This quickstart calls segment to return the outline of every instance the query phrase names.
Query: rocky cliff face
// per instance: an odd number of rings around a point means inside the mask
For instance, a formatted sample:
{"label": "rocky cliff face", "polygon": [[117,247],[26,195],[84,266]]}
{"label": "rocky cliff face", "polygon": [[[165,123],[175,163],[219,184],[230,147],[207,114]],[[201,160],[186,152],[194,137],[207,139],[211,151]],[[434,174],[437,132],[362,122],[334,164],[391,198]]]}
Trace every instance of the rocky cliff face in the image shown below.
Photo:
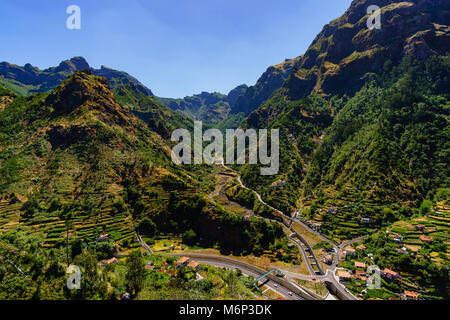
{"label": "rocky cliff face", "polygon": [[[330,187],[334,196],[347,187],[368,192],[360,197],[398,201],[413,199],[412,194],[422,197],[429,191],[443,183],[439,176],[447,176],[437,163],[441,162],[439,154],[445,143],[440,135],[447,130],[448,120],[443,116],[448,97],[448,56],[450,49],[450,36],[448,23],[450,15],[450,0],[389,1],[385,0],[355,0],[345,14],[325,26],[304,55],[295,60],[291,73],[282,86],[244,120],[239,125],[244,128],[280,128],[280,175],[272,180],[255,177],[255,173],[246,167],[242,169],[243,180],[250,185],[261,190],[260,194],[276,207],[294,207],[301,191],[309,195]],[[378,5],[381,9],[381,30],[367,28],[367,8],[371,5]],[[416,132],[431,151],[426,155],[422,151],[417,158],[413,153],[422,149],[412,131]],[[287,192],[281,192],[271,187],[271,183],[288,178]],[[434,102],[427,101],[426,95],[439,95]],[[417,116],[421,112],[430,113],[430,118]],[[390,96],[380,103],[379,96]],[[434,127],[433,132],[425,130],[427,126]],[[398,114],[384,119],[385,114]],[[391,134],[396,130],[400,130],[397,136]],[[419,111],[418,105],[427,105]],[[420,175],[425,172],[428,179]],[[403,119],[399,124],[397,116]]]}
{"label": "rocky cliff face", "polygon": [[299,58],[286,60],[286,61],[275,66],[272,66],[268,68],[255,85],[248,88],[245,93],[240,96],[231,110],[232,115],[233,114],[243,113],[247,115],[257,108],[273,94],[273,92],[280,88],[291,73],[295,64],[299,59]]}
{"label": "rocky cliff face", "polygon": [[[299,99],[313,92],[326,95],[341,94],[352,94],[359,90],[367,79],[371,79],[371,74],[379,72],[387,61],[397,62],[406,54],[412,54],[420,58],[424,58],[436,53],[443,55],[450,51],[450,29],[448,25],[450,18],[450,0],[421,0],[407,1],[377,0],[373,1],[355,0],[345,14],[324,27],[322,31],[316,38],[306,53],[297,62],[291,75],[284,85],[288,90],[287,96],[292,100]],[[381,9],[381,30],[371,30],[366,26],[370,15],[366,13],[369,5],[378,5]]]}
{"label": "rocky cliff face", "polygon": [[[449,52],[450,29],[448,25],[450,20],[450,0],[413,0],[409,1],[391,0],[354,0],[345,14],[324,27],[322,31],[315,39],[305,54],[295,59],[288,60],[276,66],[269,67],[255,85],[249,88],[246,93],[241,96],[231,111],[232,115],[243,112],[247,115],[256,109],[270,97],[275,91],[283,86],[287,89],[287,95],[290,100],[299,99],[313,92],[325,95],[339,94],[352,94],[359,90],[366,81],[372,79],[372,74],[380,71],[388,60],[395,62],[400,60],[406,54],[412,54],[417,57],[425,58],[434,53],[445,54]],[[378,5],[382,11],[381,19],[382,23],[381,30],[369,30],[367,26],[368,15],[367,8],[371,5]]]}
{"label": "rocky cliff face", "polygon": [[131,85],[137,88],[141,92],[148,96],[153,96],[152,91],[146,87],[136,79],[125,72],[119,71],[102,66],[101,69],[97,69],[91,68],[86,60],[82,57],[75,57],[71,59],[61,62],[58,67],[53,67],[43,70],[33,66],[28,63],[23,67],[5,62],[0,63],[0,83],[13,90],[23,95],[28,95],[32,93],[49,91],[54,89],[69,76],[76,72],[86,69],[90,69],[93,75],[106,77],[114,90],[121,85],[127,86]]}
{"label": "rocky cliff face", "polygon": [[217,92],[213,93],[205,92],[191,96],[186,97],[182,99],[162,98],[156,98],[159,103],[166,107],[178,112],[183,115],[193,119],[200,120],[210,124],[216,124],[227,118],[231,110],[236,104],[240,97],[245,93],[249,86],[243,84],[233,89],[226,95]]}

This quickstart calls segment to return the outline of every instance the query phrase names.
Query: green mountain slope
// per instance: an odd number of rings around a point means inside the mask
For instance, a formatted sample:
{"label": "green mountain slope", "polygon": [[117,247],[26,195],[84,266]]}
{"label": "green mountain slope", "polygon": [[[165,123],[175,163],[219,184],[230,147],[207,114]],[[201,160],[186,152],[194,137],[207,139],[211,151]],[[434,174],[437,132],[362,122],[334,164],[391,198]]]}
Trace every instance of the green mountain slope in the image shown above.
{"label": "green mountain slope", "polygon": [[126,109],[118,104],[105,78],[77,72],[50,94],[42,94],[16,98],[0,115],[1,129],[0,138],[0,190],[2,197],[20,199],[17,205],[10,207],[7,223],[2,228],[14,228],[17,224],[39,229],[50,227],[61,219],[87,217],[105,220],[105,223],[95,224],[90,228],[92,232],[103,226],[108,228],[116,225],[119,239],[122,231],[128,235],[132,235],[133,226],[126,212],[120,212],[118,217],[104,218],[103,213],[113,212],[113,204],[121,200],[128,185],[137,186],[144,185],[148,187],[148,192],[164,193],[161,181],[173,177],[186,192],[192,193],[194,189],[201,190],[197,180],[172,164],[170,157],[170,148],[162,138]]}
{"label": "green mountain slope", "polygon": [[[119,104],[106,78],[92,75],[87,71],[77,72],[64,81],[50,94],[42,93],[24,97],[17,97],[0,114],[0,232],[6,232],[21,228],[43,239],[43,246],[54,247],[65,245],[67,231],[75,238],[90,244],[102,233],[108,233],[119,249],[135,241],[135,229],[142,219],[151,219],[156,223],[157,231],[170,234],[182,234],[190,231],[192,241],[200,241],[207,246],[218,245],[221,249],[246,254],[271,248],[275,241],[287,241],[278,224],[256,219],[246,222],[243,217],[226,211],[204,197],[214,190],[214,173],[210,166],[176,166],[171,159],[171,142],[164,138],[152,127],[155,119],[164,123],[165,129],[177,126],[173,119],[187,122],[182,116],[174,113],[147,99],[154,104],[147,113],[156,117],[148,120],[148,126],[128,109]],[[11,94],[9,90],[2,90],[2,94]]]}
{"label": "green mountain slope", "polygon": [[278,89],[282,86],[284,82],[290,75],[300,58],[289,59],[277,65],[269,67],[264,74],[260,77],[255,85],[248,88],[245,93],[238,98],[231,110],[232,115],[240,114],[241,113],[246,116],[259,107],[264,102]]}
{"label": "green mountain slope", "polygon": [[[369,206],[384,203],[398,202],[415,206],[419,200],[434,192],[440,185],[448,183],[446,165],[448,126],[448,57],[442,56],[449,52],[449,27],[442,24],[448,13],[448,1],[441,1],[440,11],[435,2],[419,1],[414,2],[386,1],[375,2],[382,7],[383,17],[393,22],[393,26],[387,25],[380,30],[369,31],[366,26],[366,1],[355,1],[345,14],[325,27],[304,56],[300,57],[292,74],[277,91],[241,124],[246,128],[281,128],[281,173],[275,177],[259,177],[255,169],[245,165],[242,171],[244,180],[259,191],[269,202],[290,213],[300,206],[301,197],[306,206],[316,208],[319,200],[322,205],[327,198],[329,204],[345,201],[369,201]],[[413,25],[407,24],[412,18],[420,22]],[[398,32],[392,29],[395,25],[404,27]],[[399,98],[395,93],[401,96],[411,95],[410,99]],[[333,72],[326,71],[333,64]],[[372,52],[361,55],[354,52]],[[380,50],[386,54],[374,54]],[[400,91],[409,87],[412,91]],[[360,40],[363,33],[366,41]]]}
{"label": "green mountain slope", "polygon": [[231,110],[234,106],[241,95],[245,93],[248,87],[245,85],[241,85],[232,90],[226,95],[218,93],[211,93],[203,92],[200,94],[180,99],[163,98],[157,97],[156,100],[164,106],[192,119],[203,121],[208,124],[217,124],[228,118]]}
{"label": "green mountain slope", "polygon": [[82,57],[76,57],[61,62],[58,67],[53,67],[43,70],[37,68],[28,63],[23,67],[5,62],[0,63],[0,83],[19,94],[25,96],[34,93],[50,91],[54,89],[71,74],[86,69],[90,69],[93,74],[106,77],[113,89],[122,85],[133,85],[141,92],[148,96],[153,96],[151,90],[146,87],[133,77],[124,72],[108,68],[104,66],[99,69],[91,68],[86,60]]}

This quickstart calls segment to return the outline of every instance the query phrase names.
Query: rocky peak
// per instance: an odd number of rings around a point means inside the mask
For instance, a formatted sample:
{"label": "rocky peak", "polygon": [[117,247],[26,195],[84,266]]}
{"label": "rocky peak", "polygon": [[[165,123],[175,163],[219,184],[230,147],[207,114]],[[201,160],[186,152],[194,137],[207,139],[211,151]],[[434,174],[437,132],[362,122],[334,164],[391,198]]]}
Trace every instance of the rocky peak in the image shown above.
{"label": "rocky peak", "polygon": [[232,108],[234,105],[237,101],[239,97],[245,93],[248,88],[249,87],[245,84],[243,84],[233,89],[229,92],[227,96],[227,100]]}
{"label": "rocky peak", "polygon": [[90,69],[86,69],[82,71],[77,71],[55,89],[47,98],[45,103],[54,108],[53,117],[71,114],[77,114],[82,115],[88,113],[93,113],[96,118],[106,123],[113,123],[121,125],[129,124],[134,121],[129,112],[118,104],[106,78],[92,75]]}
{"label": "rocky peak", "polygon": [[[450,20],[450,0],[413,0],[409,1],[391,0],[354,0],[347,11],[340,17],[324,27],[322,31],[315,39],[305,54],[296,64],[296,68],[284,85],[289,99],[297,100],[313,92],[326,95],[341,94],[345,93],[352,94],[361,88],[368,74],[378,72],[387,60],[398,61],[406,54],[412,54],[419,58],[423,58],[433,54],[447,54],[449,50],[450,36],[447,25]],[[367,8],[371,5],[376,5],[380,7],[382,12],[381,20],[382,24],[381,30],[370,30],[367,26]]]}
{"label": "rocky peak", "polygon": [[74,73],[74,72],[90,68],[90,67],[86,60],[82,57],[75,57],[71,59],[61,62],[59,66],[57,67],[55,71],[58,72],[65,72]]}

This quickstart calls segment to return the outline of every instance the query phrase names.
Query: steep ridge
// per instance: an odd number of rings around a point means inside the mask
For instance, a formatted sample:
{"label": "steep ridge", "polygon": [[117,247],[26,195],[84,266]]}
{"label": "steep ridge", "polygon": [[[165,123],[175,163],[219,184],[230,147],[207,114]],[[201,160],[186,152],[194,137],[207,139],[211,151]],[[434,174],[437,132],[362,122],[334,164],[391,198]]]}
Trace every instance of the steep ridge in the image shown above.
{"label": "steep ridge", "polygon": [[289,59],[277,65],[269,67],[264,74],[260,77],[255,85],[248,88],[245,93],[240,95],[231,110],[231,114],[242,114],[246,116],[261,105],[264,102],[278,89],[282,86],[284,82],[290,75],[294,67],[300,58]]}
{"label": "steep ridge", "polygon": [[[449,50],[448,39],[450,35],[448,24],[450,17],[450,4],[448,0],[428,0],[406,1],[378,0],[369,2],[365,0],[354,0],[345,14],[324,27],[322,31],[315,39],[305,54],[294,59],[287,60],[279,65],[269,67],[254,86],[250,87],[239,99],[231,111],[231,115],[242,113],[246,116],[256,109],[269,98],[275,91],[283,86],[288,90],[286,94],[290,100],[297,100],[313,92],[325,95],[341,94],[346,93],[351,95],[358,91],[366,81],[370,81],[373,73],[378,73],[388,59],[398,63],[406,53],[421,57],[425,57],[434,53],[443,54]],[[367,27],[368,14],[366,9],[371,5],[376,5],[382,8],[382,29],[371,32]]]}
{"label": "steep ridge", "polygon": [[[291,75],[284,86],[287,90],[286,94],[290,100],[297,100],[313,92],[325,95],[342,94],[346,93],[351,95],[358,91],[366,81],[370,81],[373,74],[379,72],[388,60],[398,63],[405,54],[412,54],[417,57],[425,58],[433,54],[446,54],[449,50],[450,28],[447,23],[450,19],[450,0],[426,0],[404,1],[382,0],[371,1],[361,0],[354,0],[345,14],[324,27],[305,54],[298,60]],[[375,5],[381,7],[381,30],[371,30],[366,26],[370,15],[366,13],[369,5]]]}
{"label": "steep ridge", "polygon": [[[281,128],[281,173],[275,177],[259,177],[254,168],[247,166],[242,167],[242,176],[246,184],[259,191],[269,203],[288,212],[299,206],[299,198],[303,197],[309,207],[318,200],[331,199],[335,202],[362,200],[369,201],[370,205],[397,202],[414,207],[423,198],[448,182],[439,178],[447,161],[441,157],[447,145],[442,135],[448,128],[448,116],[444,110],[448,100],[448,57],[450,38],[448,23],[450,1],[359,1],[354,2],[345,14],[325,27],[305,54],[298,59],[293,72],[272,97],[249,115],[242,124],[242,128]],[[369,30],[366,25],[368,4],[378,4],[382,9],[382,29]],[[423,127],[421,141],[434,141],[427,152],[423,143],[415,144],[413,131]],[[386,113],[402,118],[399,124],[391,118],[386,119]],[[411,112],[398,112],[401,105],[409,106]],[[337,130],[337,123],[346,118],[346,123]],[[427,113],[431,115],[427,118],[416,117]],[[424,104],[429,112],[417,107]],[[399,136],[391,136],[396,129]],[[416,124],[416,129],[406,123]],[[409,94],[415,98],[403,98]]]}
{"label": "steep ridge", "polygon": [[94,75],[103,76],[107,78],[112,88],[117,88],[122,85],[125,86],[133,85],[141,92],[149,96],[153,96],[153,93],[136,79],[123,71],[119,71],[102,66],[101,69],[97,69],[91,68],[86,60],[82,57],[76,57],[61,62],[58,67],[51,67],[42,71],[28,63],[23,67],[5,62],[0,63],[0,83],[19,94],[26,95],[33,93],[50,91],[54,89],[64,80],[70,75],[78,71],[86,69],[90,69]]}
{"label": "steep ridge", "polygon": [[200,94],[186,97],[182,99],[163,98],[157,97],[156,99],[159,103],[168,108],[192,119],[203,121],[209,124],[217,124],[227,118],[240,96],[246,92],[248,86],[244,84],[233,89],[226,95],[219,93],[213,93],[203,92]]}
{"label": "steep ridge", "polygon": [[[118,210],[114,204],[130,201],[127,196],[129,188],[143,188],[149,192],[168,197],[163,180],[175,190],[179,188],[179,196],[191,195],[205,188],[199,185],[195,170],[188,173],[173,165],[170,156],[170,148],[164,139],[117,102],[106,78],[93,75],[87,70],[83,72],[77,72],[64,81],[50,94],[43,93],[26,97],[18,97],[0,113],[0,191],[2,199],[14,198],[21,206],[14,206],[16,214],[8,221],[17,223],[30,230],[47,232],[67,219],[86,219],[90,221],[97,215],[101,215],[106,222],[99,225],[116,231],[116,240],[127,238],[134,233],[130,213],[136,218],[146,210],[156,210],[157,204],[149,200],[148,206],[134,206],[127,210],[122,204]],[[59,237],[49,237],[48,244],[58,243]],[[89,232],[88,237],[95,236]]]}

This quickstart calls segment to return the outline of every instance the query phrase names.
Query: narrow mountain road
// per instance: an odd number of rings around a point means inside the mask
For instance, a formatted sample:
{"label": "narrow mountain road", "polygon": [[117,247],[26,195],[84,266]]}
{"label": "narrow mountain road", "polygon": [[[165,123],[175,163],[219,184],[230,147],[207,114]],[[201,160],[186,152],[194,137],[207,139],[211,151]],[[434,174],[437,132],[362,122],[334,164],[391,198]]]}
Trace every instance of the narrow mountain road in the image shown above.
{"label": "narrow mountain road", "polygon": [[288,223],[282,222],[297,238],[301,243],[293,240],[293,237],[290,237],[291,241],[292,241],[297,245],[303,254],[307,263],[309,270],[311,274],[317,274],[317,271],[314,270],[314,265],[317,267],[319,274],[324,274],[324,273],[312,248],[308,242],[304,239],[302,235],[301,235],[292,228],[292,224],[297,222],[291,217],[285,214],[280,210],[275,208],[268,204],[264,201],[259,193],[245,186],[242,182],[240,176],[238,176],[237,179],[242,188],[253,192],[256,196],[258,200],[262,204],[266,206],[272,210],[280,214],[283,218],[287,219]]}
{"label": "narrow mountain road", "polygon": [[[296,215],[289,217],[281,211],[271,206],[264,201],[259,193],[247,187],[243,184],[240,175],[237,179],[242,188],[252,191],[260,202],[276,212],[280,213],[282,216],[290,221],[290,224],[287,226],[300,241],[301,242],[296,241],[290,237],[291,240],[298,246],[306,260],[309,270],[312,275],[310,279],[317,278],[325,284],[331,284],[342,299],[349,300],[358,300],[358,298],[351,294],[345,286],[340,283],[335,273],[337,267],[339,262],[339,258],[342,248],[350,244],[363,240],[366,236],[355,239],[345,242],[339,246],[332,241],[321,234],[311,229],[307,225],[296,219]],[[309,243],[291,227],[293,223],[299,223],[309,231],[316,235],[321,239],[331,244],[335,253],[335,257],[333,263],[327,272],[324,273]],[[314,263],[319,270],[319,276],[314,269],[313,265]],[[223,165],[227,169],[232,170],[224,165]],[[310,260],[314,260],[312,265]],[[310,254],[308,257],[308,250]]]}
{"label": "narrow mountain road", "polygon": [[144,249],[146,249],[151,256],[153,253],[153,252],[149,246],[145,243],[139,234],[137,234],[137,237],[138,241]]}
{"label": "narrow mountain road", "polygon": [[[319,233],[312,230],[306,225],[296,219],[299,211],[292,217],[288,216],[281,211],[266,203],[258,192],[247,187],[241,182],[241,178],[237,173],[236,177],[241,187],[254,193],[261,204],[280,214],[283,218],[283,225],[293,232],[289,238],[300,250],[306,262],[310,274],[309,276],[290,272],[282,270],[293,282],[282,280],[272,275],[266,276],[269,281],[265,284],[273,290],[289,299],[302,300],[322,300],[324,299],[298,285],[291,279],[298,278],[296,279],[310,280],[315,279],[322,282],[330,291],[330,286],[341,299],[348,300],[357,300],[357,298],[348,291],[339,281],[335,274],[341,249],[352,243],[360,241],[366,237],[362,237],[342,243],[339,247],[330,240]],[[298,233],[292,227],[292,223],[298,223],[305,227],[311,232],[315,234],[332,245],[336,254],[336,258],[331,268],[324,273],[309,243]],[[196,254],[184,254],[173,254],[176,256],[187,256],[195,259],[200,262],[212,264],[216,266],[234,269],[239,269],[245,274],[256,278],[267,272],[255,266],[224,257]],[[142,247],[147,250],[149,254],[153,254],[152,250],[143,240],[138,233],[137,238]],[[224,168],[234,172],[233,170],[227,167],[222,163]],[[317,267],[319,271],[314,270],[313,264]],[[270,220],[279,223],[280,221]],[[289,223],[285,222],[285,218]]]}

